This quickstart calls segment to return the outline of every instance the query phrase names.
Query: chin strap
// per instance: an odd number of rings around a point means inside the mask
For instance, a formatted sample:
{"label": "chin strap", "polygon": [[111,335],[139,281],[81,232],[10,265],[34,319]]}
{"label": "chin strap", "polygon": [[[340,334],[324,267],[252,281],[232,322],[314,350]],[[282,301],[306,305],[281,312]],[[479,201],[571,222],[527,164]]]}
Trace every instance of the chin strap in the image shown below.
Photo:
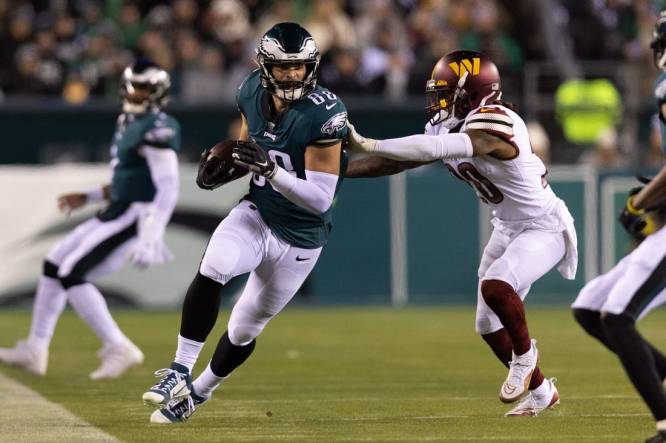
{"label": "chin strap", "polygon": [[460,95],[460,91],[462,91],[467,78],[469,73],[466,69],[460,77],[452,100],[453,105],[452,105],[449,117],[441,122],[448,129],[452,129],[460,123],[462,119],[459,119],[455,116],[456,112],[456,102]]}

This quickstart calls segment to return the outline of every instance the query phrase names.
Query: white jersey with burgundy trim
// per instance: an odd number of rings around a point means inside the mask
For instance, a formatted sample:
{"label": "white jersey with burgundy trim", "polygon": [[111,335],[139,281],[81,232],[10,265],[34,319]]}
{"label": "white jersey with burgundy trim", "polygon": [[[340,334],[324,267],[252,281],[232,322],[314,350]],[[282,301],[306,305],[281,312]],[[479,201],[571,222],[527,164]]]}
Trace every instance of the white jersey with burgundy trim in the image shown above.
{"label": "white jersey with burgundy trim", "polygon": [[[525,124],[520,116],[506,107],[499,105],[491,105],[478,108],[469,113],[459,130],[479,129],[501,138],[515,146],[518,154],[512,159],[503,160],[487,155],[451,160],[444,160],[445,165],[454,176],[472,186],[481,200],[492,207],[493,215],[503,221],[519,221],[537,218],[552,211],[558,200],[545,178],[547,170],[542,161],[533,153]],[[432,127],[428,122],[425,130],[425,134],[434,135],[445,134],[450,131],[441,124]]]}

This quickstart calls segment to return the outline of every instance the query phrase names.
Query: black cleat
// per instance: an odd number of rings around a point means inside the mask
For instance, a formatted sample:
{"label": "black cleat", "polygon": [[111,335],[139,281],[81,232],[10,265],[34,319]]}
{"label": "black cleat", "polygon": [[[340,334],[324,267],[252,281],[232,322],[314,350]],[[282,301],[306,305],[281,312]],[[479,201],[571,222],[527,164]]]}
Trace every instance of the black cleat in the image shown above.
{"label": "black cleat", "polygon": [[666,431],[658,431],[657,434],[649,438],[644,442],[646,443],[666,443]]}

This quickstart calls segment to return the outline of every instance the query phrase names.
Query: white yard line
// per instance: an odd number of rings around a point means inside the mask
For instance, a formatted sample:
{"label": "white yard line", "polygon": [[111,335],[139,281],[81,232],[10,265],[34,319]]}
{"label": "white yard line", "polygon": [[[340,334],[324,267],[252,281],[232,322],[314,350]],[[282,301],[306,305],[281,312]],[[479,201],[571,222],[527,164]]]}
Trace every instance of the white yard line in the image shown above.
{"label": "white yard line", "polygon": [[0,400],[4,406],[0,417],[0,428],[3,441],[56,442],[109,442],[118,443],[119,440],[86,422],[61,406],[46,399],[36,392],[13,380],[0,373]]}
{"label": "white yard line", "polygon": [[476,441],[505,441],[512,442],[525,440],[526,441],[563,441],[567,442],[576,441],[590,441],[595,442],[601,439],[608,441],[614,440],[619,441],[624,441],[623,438],[613,434],[603,435],[596,434],[592,435],[586,435],[576,434],[574,435],[549,435],[540,437],[530,436],[498,436],[494,435],[476,436],[445,436],[412,438],[408,437],[385,438],[361,437],[356,438],[352,437],[336,438],[332,441]]}

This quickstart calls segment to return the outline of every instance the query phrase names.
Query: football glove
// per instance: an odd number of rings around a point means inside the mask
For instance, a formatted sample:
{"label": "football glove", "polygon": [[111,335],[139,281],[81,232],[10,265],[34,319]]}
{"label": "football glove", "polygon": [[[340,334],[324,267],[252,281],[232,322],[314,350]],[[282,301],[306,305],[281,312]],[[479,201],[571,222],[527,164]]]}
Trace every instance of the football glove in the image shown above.
{"label": "football glove", "polygon": [[349,130],[348,135],[348,144],[349,150],[353,152],[364,153],[372,153],[377,150],[378,141],[374,139],[368,138],[361,135],[356,131],[354,126],[349,122],[347,122]]}
{"label": "football glove", "polygon": [[207,149],[202,152],[199,162],[198,171],[196,181],[197,185],[202,189],[209,190],[213,190],[225,183],[224,176],[224,163],[220,158],[214,157],[209,159],[210,149]]}
{"label": "football glove", "polygon": [[642,187],[631,189],[629,196],[623,209],[620,214],[619,219],[620,222],[631,237],[640,242],[655,231],[655,223],[652,217],[642,209],[633,208],[632,201],[633,196],[639,192]]}
{"label": "football glove", "polygon": [[138,240],[130,249],[128,256],[128,260],[138,268],[143,269],[156,264],[162,264],[172,260],[174,257],[164,242],[164,236],[166,224],[156,212],[154,208],[149,208],[140,218],[138,222]]}
{"label": "football glove", "polygon": [[275,162],[271,160],[267,152],[254,142],[244,141],[238,140],[236,145],[233,150],[234,163],[244,167],[255,173],[262,175],[270,180],[277,170],[277,166]]}

